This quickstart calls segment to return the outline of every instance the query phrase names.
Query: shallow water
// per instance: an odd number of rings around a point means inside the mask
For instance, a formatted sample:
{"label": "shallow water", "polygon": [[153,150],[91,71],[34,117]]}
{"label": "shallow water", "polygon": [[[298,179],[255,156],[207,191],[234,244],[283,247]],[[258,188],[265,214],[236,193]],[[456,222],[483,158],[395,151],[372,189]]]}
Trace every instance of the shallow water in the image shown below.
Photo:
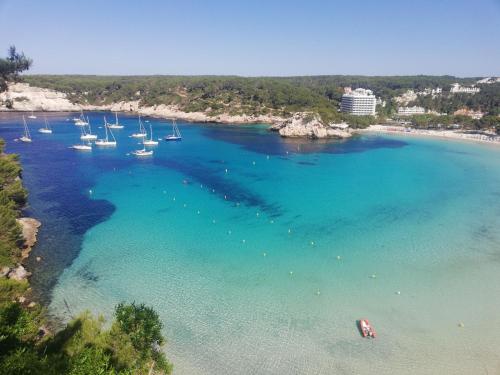
{"label": "shallow water", "polygon": [[[493,373],[500,368],[499,336],[491,327],[500,325],[500,168],[500,150],[490,146],[408,137],[364,135],[344,142],[287,141],[259,126],[237,126],[180,124],[183,142],[159,143],[153,158],[141,160],[126,154],[139,146],[128,135],[136,130],[136,119],[124,116],[125,129],[116,131],[118,149],[93,151],[85,155],[66,148],[78,140],[78,129],[65,119],[71,115],[52,116],[53,136],[34,133],[32,146],[12,141],[22,130],[16,117],[0,120],[0,136],[8,139],[8,151],[20,152],[25,169],[25,182],[30,191],[30,211],[44,223],[35,253],[44,257],[32,281],[42,297],[50,297],[50,313],[65,320],[85,308],[110,315],[115,304],[122,300],[144,302],[154,306],[164,322],[169,343],[166,350],[178,374],[277,374],[310,373],[314,374]],[[379,333],[374,341],[361,339],[354,322],[363,316],[370,319]],[[150,118],[156,138],[170,133],[168,122]],[[100,112],[91,114],[92,124],[102,123]]]}

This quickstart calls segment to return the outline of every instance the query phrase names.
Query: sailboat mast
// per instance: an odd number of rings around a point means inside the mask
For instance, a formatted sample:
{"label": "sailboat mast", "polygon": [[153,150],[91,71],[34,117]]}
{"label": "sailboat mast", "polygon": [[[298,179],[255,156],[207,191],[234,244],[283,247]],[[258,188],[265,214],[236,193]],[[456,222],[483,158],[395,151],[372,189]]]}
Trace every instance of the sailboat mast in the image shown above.
{"label": "sailboat mast", "polygon": [[106,120],[106,118],[104,115],[105,134],[105,141],[108,142],[108,128]]}

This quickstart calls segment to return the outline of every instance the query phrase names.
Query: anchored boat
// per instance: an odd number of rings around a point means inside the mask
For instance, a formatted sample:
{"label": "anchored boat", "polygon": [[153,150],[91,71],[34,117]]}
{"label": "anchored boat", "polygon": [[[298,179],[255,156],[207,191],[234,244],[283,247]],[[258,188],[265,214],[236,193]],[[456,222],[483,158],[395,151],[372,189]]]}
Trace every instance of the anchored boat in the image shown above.
{"label": "anchored boat", "polygon": [[[112,147],[116,146],[117,143],[115,138],[110,128],[108,131],[108,126],[107,126],[105,117],[104,116],[105,127],[104,125],[105,131],[105,137],[106,138],[97,140],[95,143],[96,146],[108,147]],[[110,133],[113,140],[109,140],[108,132],[109,133]]]}
{"label": "anchored boat", "polygon": [[123,129],[124,127],[123,125],[119,124],[117,114],[117,112],[115,112],[115,123],[108,124],[108,128],[113,129]]}
{"label": "anchored boat", "polygon": [[97,139],[97,135],[91,133],[91,125],[88,117],[87,116],[88,131],[86,131],[86,127],[84,126],[80,129],[82,129],[82,133],[80,137],[81,140],[94,141]]}
{"label": "anchored boat", "polygon": [[182,139],[182,137],[175,120],[174,118],[172,121],[172,134],[164,137],[165,141],[181,141]]}
{"label": "anchored boat", "polygon": [[46,117],[44,115],[44,118],[45,126],[39,129],[38,130],[39,133],[47,134],[51,134],[52,133],[52,129],[50,127]]}
{"label": "anchored boat", "polygon": [[20,137],[19,140],[26,143],[31,143],[32,141],[30,133],[24,115],[23,117],[23,121],[24,131],[23,136]]}
{"label": "anchored boat", "polygon": [[134,133],[130,136],[132,137],[137,138],[143,138],[147,137],[147,133],[145,128],[141,120],[140,115],[138,119],[139,123],[139,131],[138,133]]}
{"label": "anchored boat", "polygon": [[153,140],[153,135],[152,126],[150,123],[150,139],[145,139],[143,140],[143,144],[146,146],[154,146],[158,145],[159,142],[155,140]]}
{"label": "anchored boat", "polygon": [[374,338],[376,337],[376,333],[374,329],[370,323],[367,319],[361,319],[359,320],[358,321],[358,327],[362,336],[366,338]]}

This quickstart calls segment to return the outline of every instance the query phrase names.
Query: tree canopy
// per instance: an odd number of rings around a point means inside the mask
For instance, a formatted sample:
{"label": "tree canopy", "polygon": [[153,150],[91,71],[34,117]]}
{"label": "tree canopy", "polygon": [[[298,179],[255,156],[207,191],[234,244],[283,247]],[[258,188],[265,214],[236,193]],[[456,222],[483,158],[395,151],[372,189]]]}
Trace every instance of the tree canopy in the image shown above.
{"label": "tree canopy", "polygon": [[5,91],[7,87],[6,82],[9,81],[16,81],[18,78],[20,73],[27,70],[32,66],[33,60],[25,56],[24,52],[17,52],[17,48],[13,45],[9,47],[8,54],[6,58],[0,58],[0,92]]}

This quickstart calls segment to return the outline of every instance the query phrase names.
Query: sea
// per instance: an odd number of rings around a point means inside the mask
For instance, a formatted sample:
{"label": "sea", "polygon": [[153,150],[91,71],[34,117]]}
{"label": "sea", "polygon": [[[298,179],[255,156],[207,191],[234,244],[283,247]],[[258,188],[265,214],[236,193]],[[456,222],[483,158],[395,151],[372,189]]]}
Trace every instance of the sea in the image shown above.
{"label": "sea", "polygon": [[[136,115],[118,114],[124,129],[112,130],[118,146],[81,151],[69,148],[79,143],[80,129],[72,121],[79,113],[47,113],[53,134],[37,133],[44,123],[44,113],[27,120],[34,141],[30,145],[17,140],[23,132],[21,113],[0,114],[0,137],[6,139],[6,151],[19,154],[23,167],[23,181],[29,192],[29,203],[25,213],[42,221],[37,243],[28,262],[34,294],[45,304],[52,319],[62,324],[86,310],[112,318],[115,305],[121,302],[145,303],[155,309],[163,322],[167,357],[174,363],[174,374],[491,374],[500,372],[500,150],[492,145],[409,136],[365,134],[342,140],[283,139],[264,125],[203,124],[178,122],[183,141],[167,142],[162,139],[173,131],[171,120],[143,117],[148,135],[160,140],[151,157],[136,157],[132,152],[143,147],[131,134],[139,130]],[[87,112],[94,133],[104,137],[104,115],[113,123],[113,113]],[[377,339],[362,339],[356,321],[367,318],[377,332]]]}

